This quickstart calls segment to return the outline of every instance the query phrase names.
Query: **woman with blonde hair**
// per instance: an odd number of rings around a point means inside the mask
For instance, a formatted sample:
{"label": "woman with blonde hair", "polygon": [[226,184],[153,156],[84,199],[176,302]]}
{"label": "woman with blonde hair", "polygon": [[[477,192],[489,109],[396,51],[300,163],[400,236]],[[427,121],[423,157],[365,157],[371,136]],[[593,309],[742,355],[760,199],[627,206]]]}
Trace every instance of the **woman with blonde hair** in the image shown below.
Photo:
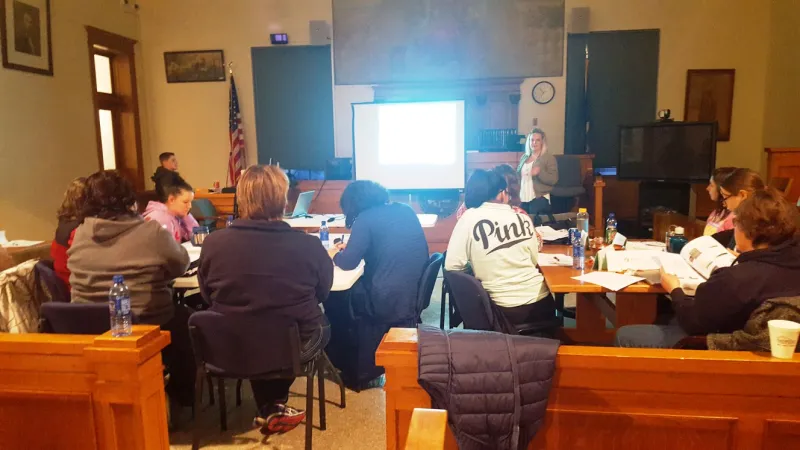
{"label": "woman with blonde hair", "polygon": [[543,130],[535,127],[527,137],[525,145],[525,152],[518,165],[517,171],[520,175],[520,198],[522,208],[534,216],[550,211],[550,193],[558,180],[558,170],[556,158],[547,151],[547,145],[546,136]]}
{"label": "woman with blonde hair", "polygon": [[74,236],[75,231],[82,221],[81,216],[81,210],[83,206],[86,181],[86,177],[80,177],[73,180],[68,186],[64,194],[64,197],[57,213],[58,219],[58,225],[51,246],[50,253],[55,273],[66,285],[69,291],[70,287],[69,280],[70,272],[67,266],[67,251],[70,247]]}
{"label": "woman with blonde hair", "polygon": [[[289,185],[286,175],[276,166],[255,165],[248,168],[241,177],[236,191],[240,216],[231,226],[213,233],[206,238],[203,244],[198,275],[202,295],[211,306],[210,310],[220,314],[233,325],[250,323],[251,319],[282,317],[289,323],[297,323],[302,344],[301,359],[310,358],[327,344],[330,337],[330,328],[319,305],[327,298],[333,282],[333,264],[319,239],[290,227],[283,219]],[[286,432],[296,427],[305,417],[305,412],[286,405],[293,377],[267,380],[250,380],[258,411],[254,423],[266,435]]]}

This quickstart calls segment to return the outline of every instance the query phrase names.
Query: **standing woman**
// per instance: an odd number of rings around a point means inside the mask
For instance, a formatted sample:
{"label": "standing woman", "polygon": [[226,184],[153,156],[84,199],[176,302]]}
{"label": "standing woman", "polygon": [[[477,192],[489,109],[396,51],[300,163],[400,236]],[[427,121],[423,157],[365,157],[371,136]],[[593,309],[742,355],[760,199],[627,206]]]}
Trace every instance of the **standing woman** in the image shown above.
{"label": "standing woman", "polygon": [[558,180],[558,169],[555,157],[547,152],[546,136],[543,130],[536,128],[526,137],[525,152],[519,163],[517,171],[520,175],[520,193],[521,207],[534,216],[548,212],[550,208],[550,193]]}

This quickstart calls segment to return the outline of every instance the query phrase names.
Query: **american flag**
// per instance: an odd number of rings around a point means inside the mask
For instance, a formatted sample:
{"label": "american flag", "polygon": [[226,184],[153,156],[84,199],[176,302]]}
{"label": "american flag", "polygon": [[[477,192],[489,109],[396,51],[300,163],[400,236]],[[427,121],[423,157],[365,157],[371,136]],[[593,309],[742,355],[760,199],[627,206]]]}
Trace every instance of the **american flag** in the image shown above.
{"label": "american flag", "polygon": [[229,115],[230,151],[228,165],[228,185],[236,186],[238,182],[242,172],[246,167],[246,159],[244,137],[240,110],[237,92],[233,75],[231,74],[231,79],[229,105]]}

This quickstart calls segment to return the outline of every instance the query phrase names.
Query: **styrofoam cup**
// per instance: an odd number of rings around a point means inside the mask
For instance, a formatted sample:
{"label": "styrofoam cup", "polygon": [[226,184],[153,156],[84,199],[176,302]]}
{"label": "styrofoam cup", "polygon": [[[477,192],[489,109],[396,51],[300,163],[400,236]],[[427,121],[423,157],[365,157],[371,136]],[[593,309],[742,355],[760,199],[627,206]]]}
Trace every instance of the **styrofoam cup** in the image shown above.
{"label": "styrofoam cup", "polygon": [[773,357],[785,359],[792,359],[800,334],[800,324],[791,321],[783,320],[768,320],[771,352]]}

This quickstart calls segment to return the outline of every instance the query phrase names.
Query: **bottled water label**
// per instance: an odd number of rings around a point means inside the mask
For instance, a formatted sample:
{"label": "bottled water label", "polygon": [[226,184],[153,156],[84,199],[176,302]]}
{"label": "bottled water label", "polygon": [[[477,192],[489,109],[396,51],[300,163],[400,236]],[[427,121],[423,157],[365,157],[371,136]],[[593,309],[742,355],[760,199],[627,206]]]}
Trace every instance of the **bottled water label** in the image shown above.
{"label": "bottled water label", "polygon": [[115,300],[115,315],[120,316],[126,315],[130,314],[130,298],[126,297],[116,297]]}

